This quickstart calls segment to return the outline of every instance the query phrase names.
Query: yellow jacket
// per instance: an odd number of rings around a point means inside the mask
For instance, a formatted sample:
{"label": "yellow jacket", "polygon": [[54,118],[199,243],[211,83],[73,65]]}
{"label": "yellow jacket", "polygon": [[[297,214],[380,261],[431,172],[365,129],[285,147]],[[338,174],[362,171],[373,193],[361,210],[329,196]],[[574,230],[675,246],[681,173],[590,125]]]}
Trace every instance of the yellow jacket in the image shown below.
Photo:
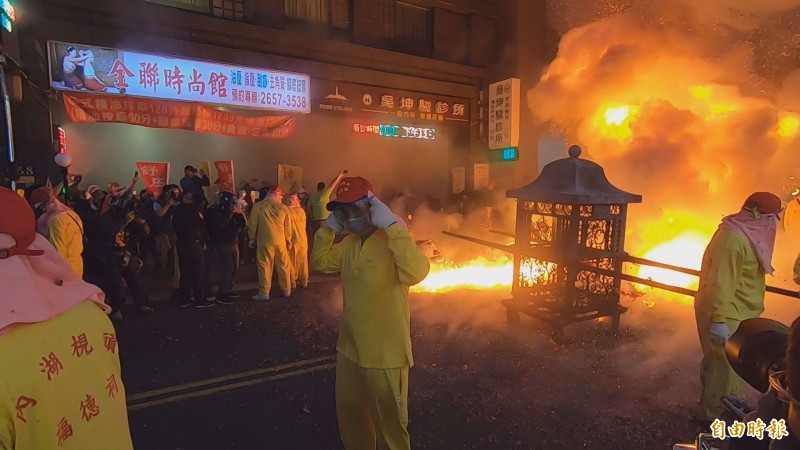
{"label": "yellow jacket", "polygon": [[0,449],[29,450],[86,450],[90,449],[129,450],[133,449],[128,422],[126,396],[120,373],[119,351],[113,326],[105,314],[96,304],[87,300],[59,315],[43,322],[18,326],[0,338],[0,371]]}
{"label": "yellow jacket", "polygon": [[266,199],[255,204],[251,212],[248,223],[248,233],[250,240],[256,240],[259,246],[264,245],[270,246],[275,245],[286,245],[286,241],[292,241],[293,236],[289,215],[288,207],[279,202],[270,199]]}
{"label": "yellow jacket", "polygon": [[706,249],[703,258],[698,292],[695,299],[695,307],[698,312],[711,315],[714,322],[724,322],[728,319],[742,320],[758,317],[764,310],[765,282],[765,273],[761,267],[748,239],[741,232],[722,229],[716,232]]}
{"label": "yellow jacket", "polygon": [[306,222],[306,212],[300,207],[288,207],[288,211],[289,215],[292,232],[292,237],[291,242],[295,245],[307,245]]}
{"label": "yellow jacket", "polygon": [[79,277],[83,277],[83,262],[82,258],[83,246],[83,225],[79,216],[73,210],[68,210],[55,215],[48,220],[48,239],[58,252],[68,263],[73,270],[77,273]]}
{"label": "yellow jacket", "polygon": [[426,277],[430,269],[429,261],[415,243],[407,231],[398,224],[394,224],[384,231],[380,229],[363,242],[358,236],[350,235],[338,244],[333,244],[335,234],[325,226],[316,233],[311,259],[313,269],[324,272],[341,272],[344,302],[337,345],[337,351],[364,368],[386,369],[413,366],[413,361],[410,336],[410,315],[408,303],[409,286],[417,284]]}

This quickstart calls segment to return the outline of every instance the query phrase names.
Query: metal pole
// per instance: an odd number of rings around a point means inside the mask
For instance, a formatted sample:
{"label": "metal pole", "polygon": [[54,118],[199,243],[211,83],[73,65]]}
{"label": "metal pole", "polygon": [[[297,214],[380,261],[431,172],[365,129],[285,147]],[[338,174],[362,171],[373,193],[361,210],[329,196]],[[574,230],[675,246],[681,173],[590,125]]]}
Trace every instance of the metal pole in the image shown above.
{"label": "metal pole", "polygon": [[[14,141],[12,123],[11,103],[6,82],[5,65],[5,56],[0,61],[0,92],[3,98],[8,145],[8,150],[9,170],[16,170],[15,163]],[[16,191],[16,174],[11,172],[11,189]]]}

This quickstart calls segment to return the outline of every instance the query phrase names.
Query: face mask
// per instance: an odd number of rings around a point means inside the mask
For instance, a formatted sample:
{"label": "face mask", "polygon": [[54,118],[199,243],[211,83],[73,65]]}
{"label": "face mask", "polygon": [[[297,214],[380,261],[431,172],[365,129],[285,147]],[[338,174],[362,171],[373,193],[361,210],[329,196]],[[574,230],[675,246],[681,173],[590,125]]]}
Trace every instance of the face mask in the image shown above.
{"label": "face mask", "polygon": [[359,236],[365,236],[372,230],[372,226],[369,220],[369,216],[364,215],[363,216],[350,218],[346,223],[347,229],[353,234]]}
{"label": "face mask", "polygon": [[34,214],[35,212],[35,217],[38,218],[40,217],[46,212],[47,206],[45,203],[38,203],[33,206]]}

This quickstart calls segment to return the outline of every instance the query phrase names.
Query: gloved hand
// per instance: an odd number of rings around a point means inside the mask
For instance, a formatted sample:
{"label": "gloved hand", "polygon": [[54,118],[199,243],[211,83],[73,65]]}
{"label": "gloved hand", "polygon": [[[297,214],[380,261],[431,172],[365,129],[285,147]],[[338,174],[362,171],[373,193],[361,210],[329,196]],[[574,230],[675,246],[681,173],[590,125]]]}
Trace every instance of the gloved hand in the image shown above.
{"label": "gloved hand", "polygon": [[385,229],[393,224],[398,222],[398,218],[394,214],[389,207],[377,198],[371,191],[368,198],[371,206],[370,211],[370,218],[373,225],[379,228]]}
{"label": "gloved hand", "polygon": [[251,249],[255,249],[256,247],[256,241],[254,240],[250,240],[248,244],[249,248]]}
{"label": "gloved hand", "polygon": [[714,342],[720,345],[725,345],[729,338],[731,334],[730,330],[727,324],[723,322],[715,322],[711,325],[710,332],[710,339]]}
{"label": "gloved hand", "polygon": [[336,218],[334,214],[331,214],[325,222],[325,226],[334,232],[337,233],[344,231],[345,226]]}

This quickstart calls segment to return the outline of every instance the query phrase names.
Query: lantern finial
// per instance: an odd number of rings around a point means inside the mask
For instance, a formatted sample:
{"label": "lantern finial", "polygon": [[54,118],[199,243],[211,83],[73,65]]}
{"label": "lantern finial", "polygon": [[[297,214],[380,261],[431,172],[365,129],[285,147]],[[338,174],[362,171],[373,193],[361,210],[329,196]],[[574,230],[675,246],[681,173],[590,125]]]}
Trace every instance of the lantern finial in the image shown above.
{"label": "lantern finial", "polygon": [[568,152],[569,156],[572,158],[577,158],[581,155],[582,151],[581,147],[577,145],[573,145],[569,147]]}

